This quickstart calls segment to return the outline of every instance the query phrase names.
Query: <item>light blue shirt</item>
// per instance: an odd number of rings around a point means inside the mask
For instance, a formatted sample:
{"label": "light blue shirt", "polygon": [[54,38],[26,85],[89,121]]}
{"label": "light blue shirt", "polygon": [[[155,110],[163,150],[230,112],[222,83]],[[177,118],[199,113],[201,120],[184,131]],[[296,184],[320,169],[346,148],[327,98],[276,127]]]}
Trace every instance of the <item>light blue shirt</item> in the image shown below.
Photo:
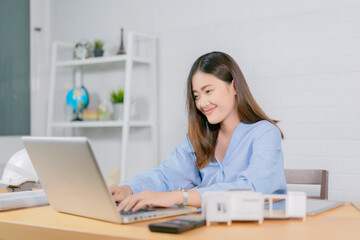
{"label": "light blue shirt", "polygon": [[200,195],[207,191],[211,191],[235,189],[249,189],[267,194],[272,193],[285,193],[287,189],[284,174],[284,163],[281,142],[281,134],[278,128],[266,120],[263,120],[256,123],[250,124],[244,122],[240,122],[233,134],[227,150],[222,162],[215,158],[216,161],[211,161],[205,168],[198,170],[195,165],[196,159],[193,148],[188,138],[178,147],[171,153],[170,157],[163,162],[158,168],[150,170],[137,176],[133,180],[122,183],[121,185],[129,185],[134,194],[145,190],[156,191],[170,191],[185,188],[189,189],[196,187]]}

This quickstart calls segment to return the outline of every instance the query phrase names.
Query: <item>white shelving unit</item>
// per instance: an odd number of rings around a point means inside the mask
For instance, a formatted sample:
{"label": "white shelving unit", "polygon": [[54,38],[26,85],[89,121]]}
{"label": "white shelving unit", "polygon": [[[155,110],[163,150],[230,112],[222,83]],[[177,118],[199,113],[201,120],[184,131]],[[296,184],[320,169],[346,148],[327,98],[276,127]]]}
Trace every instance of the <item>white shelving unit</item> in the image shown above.
{"label": "white shelving unit", "polygon": [[[127,44],[128,46],[126,55],[121,55],[105,57],[92,58],[80,60],[71,60],[61,61],[57,60],[58,56],[59,47],[66,47],[72,49],[75,45],[74,43],[60,42],[54,42],[52,46],[51,71],[49,89],[48,113],[47,120],[47,136],[53,136],[53,128],[93,128],[116,127],[122,128],[121,144],[122,144],[121,158],[119,162],[121,173],[121,181],[126,180],[126,158],[127,154],[130,128],[135,127],[142,127],[151,128],[151,140],[153,149],[155,149],[155,159],[157,159],[158,151],[157,106],[157,99],[156,63],[157,59],[156,52],[156,37],[139,33],[129,32]],[[121,62],[125,63],[125,70],[124,93],[124,115],[122,121],[55,121],[54,118],[55,91],[57,70],[59,68],[71,68],[80,72],[80,77],[83,73],[83,67],[88,65],[116,63]],[[136,83],[136,79],[132,79],[134,68],[134,64],[148,64],[150,73],[148,76],[151,93],[151,98],[150,105],[152,109],[148,121],[130,121],[130,113],[131,85]],[[135,56],[135,40],[139,39],[150,42],[149,56],[143,57]]]}

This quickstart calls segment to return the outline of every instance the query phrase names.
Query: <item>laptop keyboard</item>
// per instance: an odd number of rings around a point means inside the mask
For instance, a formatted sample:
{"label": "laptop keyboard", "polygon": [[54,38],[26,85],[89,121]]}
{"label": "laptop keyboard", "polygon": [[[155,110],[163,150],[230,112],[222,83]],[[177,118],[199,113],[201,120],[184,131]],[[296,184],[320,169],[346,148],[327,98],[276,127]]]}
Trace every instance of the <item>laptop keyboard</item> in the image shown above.
{"label": "laptop keyboard", "polygon": [[126,211],[122,211],[121,210],[120,215],[125,216],[134,215],[138,214],[152,212],[156,210],[150,209],[139,209],[139,210],[135,212],[130,211],[124,212]]}

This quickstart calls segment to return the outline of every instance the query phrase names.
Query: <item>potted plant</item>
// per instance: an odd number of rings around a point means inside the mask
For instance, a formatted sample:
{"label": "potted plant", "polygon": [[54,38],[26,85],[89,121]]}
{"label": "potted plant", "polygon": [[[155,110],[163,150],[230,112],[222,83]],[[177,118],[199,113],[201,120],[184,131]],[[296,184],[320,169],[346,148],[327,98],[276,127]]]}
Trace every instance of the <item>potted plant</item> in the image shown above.
{"label": "potted plant", "polygon": [[95,40],[94,43],[94,55],[95,57],[99,57],[103,56],[104,52],[103,48],[104,42],[100,40]]}
{"label": "potted plant", "polygon": [[111,101],[113,104],[113,114],[114,120],[119,120],[122,118],[123,112],[124,93],[124,92],[125,91],[121,88],[116,91],[114,90],[110,93]]}

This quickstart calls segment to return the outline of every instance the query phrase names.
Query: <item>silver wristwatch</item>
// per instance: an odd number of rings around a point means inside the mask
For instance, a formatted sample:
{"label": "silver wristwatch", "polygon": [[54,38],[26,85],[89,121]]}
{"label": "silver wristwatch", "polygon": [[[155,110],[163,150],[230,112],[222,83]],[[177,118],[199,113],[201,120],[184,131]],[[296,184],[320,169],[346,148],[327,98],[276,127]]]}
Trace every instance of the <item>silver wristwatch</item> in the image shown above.
{"label": "silver wristwatch", "polygon": [[188,189],[182,188],[178,189],[181,191],[182,191],[183,195],[183,201],[182,205],[185,206],[189,205],[188,204]]}

